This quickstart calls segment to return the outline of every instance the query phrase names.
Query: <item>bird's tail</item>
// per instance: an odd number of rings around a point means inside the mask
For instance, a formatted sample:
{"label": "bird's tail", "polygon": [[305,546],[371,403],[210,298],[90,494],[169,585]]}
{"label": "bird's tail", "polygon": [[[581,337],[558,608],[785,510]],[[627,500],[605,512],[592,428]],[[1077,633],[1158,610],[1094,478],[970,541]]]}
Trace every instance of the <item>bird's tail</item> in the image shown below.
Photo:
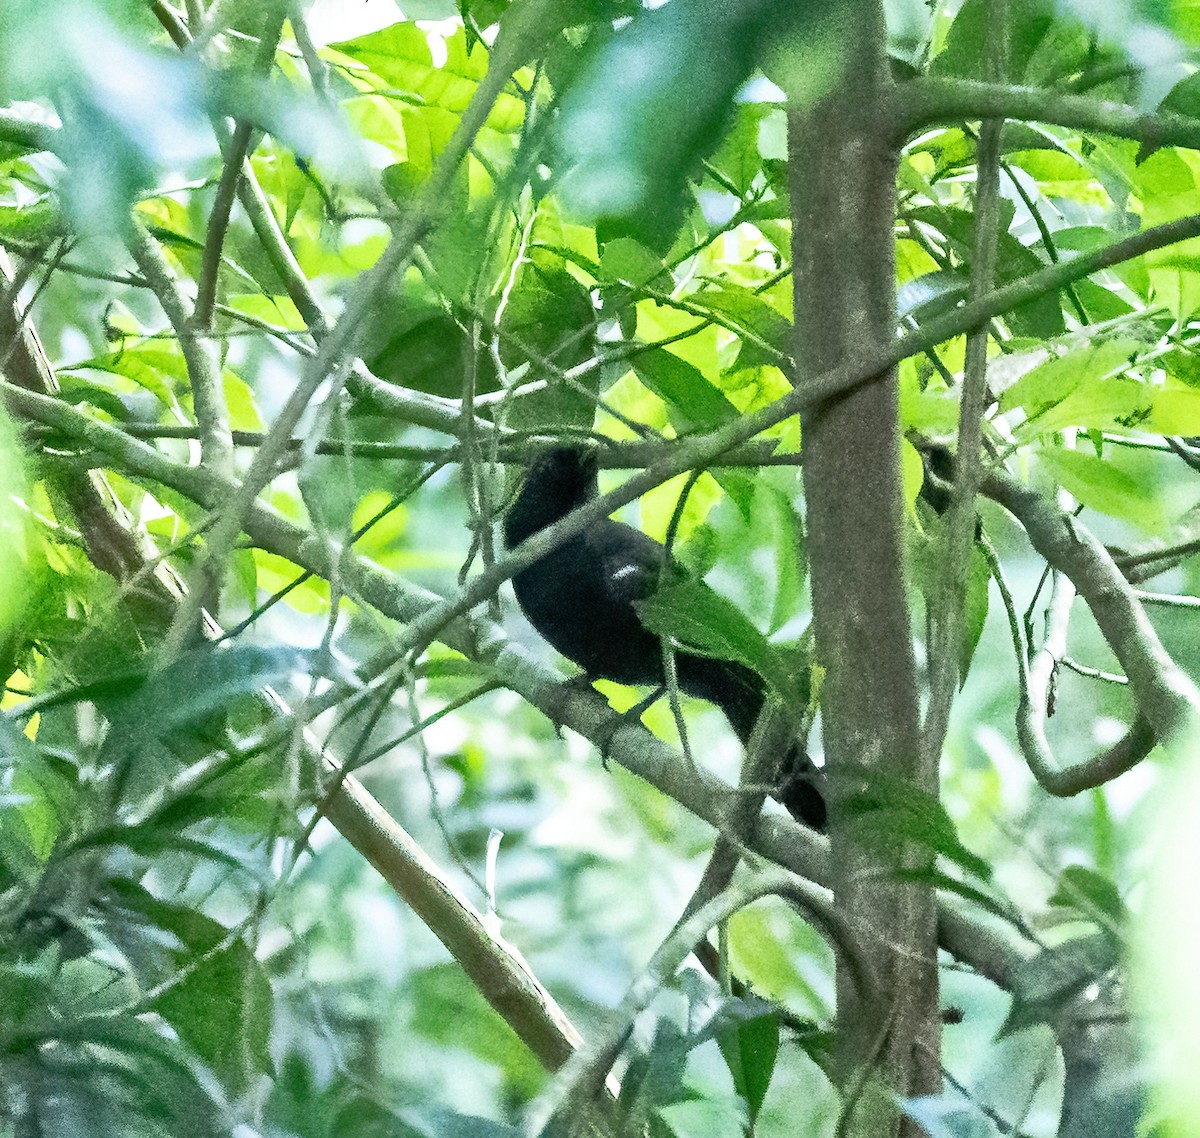
{"label": "bird's tail", "polygon": [[[757,673],[737,662],[710,658],[679,652],[676,659],[680,687],[684,692],[719,705],[743,745],[748,742],[761,712],[765,696],[765,683]],[[816,830],[824,830],[826,821],[826,805],[821,791],[822,777],[820,770],[812,763],[802,742],[797,740],[781,761],[775,796],[794,817]]]}

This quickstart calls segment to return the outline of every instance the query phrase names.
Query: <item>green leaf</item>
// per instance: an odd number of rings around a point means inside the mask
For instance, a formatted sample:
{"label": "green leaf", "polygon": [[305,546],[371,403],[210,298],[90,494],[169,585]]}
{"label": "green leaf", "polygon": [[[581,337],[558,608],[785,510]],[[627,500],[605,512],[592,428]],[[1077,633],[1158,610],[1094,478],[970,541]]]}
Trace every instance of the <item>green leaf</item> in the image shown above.
{"label": "green leaf", "polygon": [[121,397],[109,387],[62,371],[59,380],[61,395],[66,401],[75,406],[86,403],[102,411],[117,423],[123,423],[132,417],[129,408]]}
{"label": "green leaf", "polygon": [[763,173],[763,155],[760,149],[760,138],[764,129],[764,120],[773,118],[781,114],[779,107],[766,102],[741,102],[734,107],[732,124],[711,160],[712,165],[724,175],[740,195],[746,196]]}
{"label": "green leaf", "polygon": [[975,78],[985,74],[990,42],[993,36],[1002,35],[1006,44],[1003,60],[1006,68],[1003,79],[1013,82],[1021,82],[1035,54],[1054,29],[1056,13],[1051,0],[1013,0],[1003,9],[1007,25],[1005,29],[995,28],[989,17],[992,7],[986,0],[966,0],[955,16],[947,34],[944,50],[937,55],[930,68],[934,74],[951,74]]}
{"label": "green leaf", "polygon": [[913,144],[910,154],[910,162],[901,165],[901,179],[906,179],[905,165],[910,166],[907,176],[908,184],[913,184],[924,196],[933,197],[929,183],[910,167],[912,155],[928,155],[933,161],[932,181],[936,182],[947,174],[973,164],[976,151],[974,138],[969,136],[960,128],[945,128],[931,132],[927,136]]}
{"label": "green leaf", "polygon": [[448,314],[435,310],[421,313],[415,321],[405,320],[380,350],[368,358],[367,362],[373,373],[390,382],[408,389],[448,398],[462,398],[466,371],[473,357],[475,361],[475,390],[477,394],[498,390],[499,384],[490,354],[482,351],[475,357],[470,339],[463,327]]}
{"label": "green leaf", "polygon": [[1200,436],[1200,389],[1176,386],[1152,391],[1149,412],[1140,425],[1142,430],[1163,435]]}
{"label": "green leaf", "polygon": [[821,1061],[821,1053],[830,1043],[829,1036],[818,1030],[817,1019],[827,1019],[831,1010],[828,1004],[829,993],[822,974],[812,967],[813,961],[827,958],[829,950],[817,932],[809,926],[795,922],[792,911],[781,902],[766,900],[732,915],[728,923],[729,962],[735,974],[751,978],[757,991],[772,1000],[787,1000],[789,1006],[798,1007],[813,1020],[808,1024],[812,1032],[796,1039],[802,1046]]}
{"label": "green leaf", "polygon": [[1115,377],[1086,382],[1066,396],[1061,402],[1018,427],[1014,434],[1022,442],[1042,434],[1048,434],[1072,426],[1087,430],[1146,429],[1145,424],[1151,412],[1152,388],[1134,379]]}
{"label": "green leaf", "polygon": [[[511,366],[516,366],[528,358],[528,347],[549,361],[558,369],[566,370],[589,359],[594,351],[595,316],[589,290],[564,268],[531,265],[521,275],[515,288],[511,290],[501,323],[501,357]],[[534,364],[530,377],[545,375],[545,371]]]}
{"label": "green leaf", "polygon": [[273,1065],[268,1048],[273,1007],[270,983],[265,970],[241,935],[196,909],[161,900],[142,887],[128,882],[113,882],[123,907],[178,938],[184,948],[173,953],[179,971],[156,995],[151,1004],[230,1088],[237,1092],[247,1089],[257,1077],[272,1074]]}
{"label": "green leaf", "polygon": [[250,948],[239,939],[224,947],[209,950],[197,960],[181,960],[182,976],[153,999],[151,1006],[171,1024],[185,1042],[213,1069],[223,1083],[236,1093],[246,1090],[261,1076],[272,1074],[273,1066],[268,1047],[273,1007],[269,980]]}
{"label": "green leaf", "polygon": [[622,1081],[619,1102],[628,1112],[640,1107],[644,1111],[656,1111],[671,1103],[688,1101],[696,1096],[685,1083],[684,1078],[692,1040],[679,1026],[664,1015],[655,1021],[653,1037],[645,1051],[634,1056]]}
{"label": "green leaf", "polygon": [[1200,118],[1200,74],[1194,73],[1185,77],[1173,87],[1159,105],[1159,109],[1176,113],[1193,118]]}
{"label": "green leaf", "polygon": [[[507,404],[508,426],[538,429],[567,426],[590,428],[596,416],[596,398],[602,374],[596,368],[574,384],[560,374],[591,358],[595,348],[595,314],[587,288],[563,268],[530,266],[522,274],[518,285],[511,293],[501,323],[500,358],[515,368],[534,357],[522,380],[545,380],[546,388],[514,396]],[[537,358],[547,361],[550,367],[541,366]]]}
{"label": "green leaf", "polygon": [[737,1021],[720,1034],[718,1042],[734,1083],[735,1090],[746,1102],[752,1128],[757,1118],[771,1081],[779,1051],[780,1039],[779,1019],[773,1014],[761,1014],[751,1018]]}
{"label": "green leaf", "polygon": [[870,841],[881,843],[891,853],[899,852],[907,839],[947,858],[981,880],[988,881],[992,874],[990,865],[964,845],[948,812],[936,797],[896,777],[873,771],[869,787],[851,799],[850,807],[863,824],[863,836]]}
{"label": "green leaf", "polygon": [[183,368],[183,358],[180,352],[162,347],[155,343],[148,341],[126,345],[119,351],[85,361],[70,370],[74,372],[88,369],[120,376],[145,389],[167,408],[176,408],[175,388]]}
{"label": "green leaf", "polygon": [[[437,107],[403,107],[400,112],[405,148],[404,160],[388,167],[384,172],[384,183],[390,197],[401,207],[411,206],[421,187],[431,174],[439,154],[445,149],[457,125],[456,115]],[[444,204],[450,211],[466,209],[469,196],[467,176],[464,169],[453,178],[450,192]]]}
{"label": "green leaf", "polygon": [[[122,682],[120,703],[109,708],[114,718],[119,718],[125,731],[132,729],[135,722],[151,727],[156,734],[162,734],[228,708],[233,700],[258,693],[264,686],[286,679],[304,666],[308,653],[285,647],[267,648],[244,644],[231,646],[199,648],[182,654],[167,668],[132,688]],[[102,684],[76,690],[75,696],[101,700]]]}
{"label": "green leaf", "polygon": [[[427,34],[414,23],[400,22],[375,32],[328,46],[365,66],[386,85],[416,98],[422,103],[460,114],[465,110],[486,70],[488,53],[482,46],[468,47],[465,33],[461,28],[443,39],[447,58],[442,66],[435,66]],[[493,104],[487,119],[488,126],[499,131],[516,131],[524,120],[524,103],[512,94],[502,93]]]}
{"label": "green leaf", "polygon": [[1108,918],[1119,927],[1124,927],[1128,919],[1128,911],[1114,882],[1109,878],[1087,867],[1075,865],[1067,867],[1060,873],[1055,891],[1048,903],[1075,909],[1087,917],[1094,920],[1098,914]]}
{"label": "green leaf", "polygon": [[292,331],[302,331],[307,328],[307,324],[292,299],[284,294],[266,295],[257,293],[229,294],[225,299],[226,306],[240,312],[277,327]]}
{"label": "green leaf", "polygon": [[637,289],[653,284],[670,286],[670,277],[662,257],[631,237],[618,237],[605,243],[599,260],[598,277],[601,284],[625,284]]}
{"label": "green leaf", "polygon": [[737,1101],[711,1096],[673,1102],[659,1107],[654,1113],[668,1126],[674,1138],[725,1138],[729,1135],[744,1133],[745,1121]]}
{"label": "green leaf", "polygon": [[1150,532],[1160,531],[1165,524],[1163,505],[1153,487],[1140,482],[1116,467],[1111,460],[1100,459],[1093,454],[1077,450],[1043,447],[1036,453],[1057,482],[1082,504],[1109,516],[1133,522]]}
{"label": "green leaf", "polygon": [[1143,341],[1129,338],[1118,338],[1084,345],[1063,355],[1054,357],[1028,371],[1002,393],[999,402],[1001,412],[1024,407],[1028,420],[1040,421],[1040,417],[1047,409],[1060,403],[1082,385],[1096,383],[1129,367],[1132,360],[1147,347]]}
{"label": "green leaf", "polygon": [[797,485],[790,473],[783,469],[758,472],[755,477],[733,469],[712,472],[729,499],[708,512],[703,527],[696,527],[677,553],[697,578],[706,577],[719,591],[730,597],[754,624],[774,636],[802,612],[801,592],[807,575],[806,534],[794,502]]}
{"label": "green leaf", "polygon": [[37,246],[47,245],[66,232],[66,226],[56,203],[48,198],[20,207],[0,205],[0,239],[19,242]]}
{"label": "green leaf", "polygon": [[495,1013],[457,965],[442,963],[412,971],[409,975],[409,988],[405,998],[413,1000],[410,1027],[423,1039],[447,1046],[464,1047],[490,1064],[499,1064],[503,1066],[514,1090],[524,1098],[532,1097],[544,1086],[546,1075],[531,1054]]}
{"label": "green leaf", "polygon": [[740,661],[765,679],[787,706],[807,706],[807,701],[797,690],[798,682],[777,651],[735,605],[703,583],[692,579],[682,579],[663,583],[652,597],[635,603],[640,617],[650,630],[710,656]]}
{"label": "green leaf", "polygon": [[738,418],[738,409],[697,368],[665,349],[653,349],[634,356],[631,362],[634,371],[643,384],[672,408],[672,419],[686,430],[713,428]]}
{"label": "green leaf", "polygon": [[[1090,320],[1097,323],[1117,320],[1134,312],[1134,306],[1112,288],[1106,288],[1090,280],[1076,281],[1072,286],[1073,294],[1081,303]],[[1132,262],[1127,262],[1125,266],[1119,267],[1120,271],[1132,276],[1137,274]]]}
{"label": "green leaf", "polygon": [[254,391],[247,382],[229,368],[225,368],[222,372],[221,379],[229,415],[229,424],[232,430],[259,431],[264,430],[264,422],[258,407]]}
{"label": "green leaf", "polygon": [[898,875],[904,878],[928,883],[941,892],[958,896],[984,912],[990,913],[1006,923],[1011,924],[1020,916],[1013,904],[1001,896],[996,896],[985,888],[972,884],[935,866],[930,870],[903,871]]}
{"label": "green leaf", "polygon": [[960,689],[965,685],[970,667],[983,632],[988,612],[990,582],[991,578],[989,565],[978,544],[973,541],[966,571],[963,631],[960,661]]}
{"label": "green leaf", "polygon": [[[19,504],[28,495],[24,457],[13,425],[5,411],[0,408],[0,581],[9,582],[8,588],[0,588],[0,665],[15,664],[16,644],[18,630],[25,618],[25,612],[34,592],[29,586],[32,577],[41,573],[36,554],[42,554],[27,512]],[[3,672],[3,679],[12,673],[10,668]]]}
{"label": "green leaf", "polygon": [[[945,236],[961,260],[969,266],[974,258],[974,216],[967,210],[938,205],[916,207],[909,212],[911,217],[937,229]],[[1058,293],[1051,293],[1012,310],[1005,318],[1017,332],[1041,339],[1057,336],[1065,330]],[[1034,250],[1026,246],[1005,229],[999,234],[996,270],[997,283],[1003,285],[1033,273],[1045,267],[1045,263]]]}
{"label": "green leaf", "polygon": [[910,317],[920,323],[949,312],[965,299],[969,290],[969,276],[958,270],[937,270],[904,282],[899,289],[897,295],[898,313],[899,317]]}
{"label": "green leaf", "polygon": [[772,351],[765,351],[751,341],[744,341],[736,367],[756,366],[762,362],[778,365],[781,358],[790,359],[793,328],[791,321],[759,295],[747,288],[726,281],[719,286],[707,288],[689,298],[695,304],[731,318],[731,322],[761,340]]}
{"label": "green leaf", "polygon": [[[149,1020],[101,1015],[60,1021],[51,1037],[56,1042],[57,1060],[45,1065],[40,1074],[53,1080],[55,1092],[38,1119],[59,1138],[77,1135],[81,1138],[96,1134],[162,1135],[186,1133],[195,1138],[220,1138],[229,1134],[234,1124],[229,1110],[205,1089],[213,1080],[198,1070],[194,1057]],[[86,1127],[74,1128],[80,1117],[86,1118]]]}
{"label": "green leaf", "polygon": [[[581,73],[564,97],[558,139],[573,169],[563,187],[574,207],[586,216],[619,221],[625,236],[635,236],[653,248],[666,248],[682,220],[688,197],[686,185],[698,159],[713,149],[730,120],[736,90],[774,47],[781,67],[771,75],[812,83],[805,93],[810,100],[820,96],[844,62],[836,26],[826,26],[820,6],[782,4],[734,5],[721,0],[694,0],[685,4],[643,8],[611,33],[592,37]],[[808,68],[790,53],[812,53]]]}
{"label": "green leaf", "polygon": [[252,554],[254,559],[258,588],[268,597],[287,589],[283,602],[288,608],[306,615],[323,614],[327,612],[330,599],[329,583],[323,579],[310,577],[297,585],[296,581],[304,573],[303,569],[286,559],[259,549],[253,549]]}

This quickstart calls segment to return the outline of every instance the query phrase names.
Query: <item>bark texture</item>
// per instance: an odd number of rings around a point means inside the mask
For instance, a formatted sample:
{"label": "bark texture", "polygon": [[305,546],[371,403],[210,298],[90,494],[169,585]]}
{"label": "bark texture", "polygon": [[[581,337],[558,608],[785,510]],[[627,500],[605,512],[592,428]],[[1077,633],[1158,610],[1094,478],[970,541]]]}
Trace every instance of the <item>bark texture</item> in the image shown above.
{"label": "bark texture", "polygon": [[[812,404],[801,414],[816,652],[825,672],[821,700],[830,805],[833,881],[837,904],[857,932],[861,966],[874,980],[867,990],[855,961],[838,962],[839,1033],[838,1069],[847,1100],[847,1134],[911,1136],[923,1131],[900,1115],[893,1098],[938,1093],[940,1082],[935,909],[932,888],[903,874],[932,862],[932,853],[910,838],[898,802],[937,794],[936,771],[920,769],[918,692],[905,568],[897,377],[893,369],[847,395]],[[866,343],[887,343],[896,333],[893,218],[896,142],[884,133],[891,120],[882,10],[871,0],[845,5],[845,58],[852,61],[833,91],[816,106],[792,108],[789,131],[798,384],[849,359]]]}

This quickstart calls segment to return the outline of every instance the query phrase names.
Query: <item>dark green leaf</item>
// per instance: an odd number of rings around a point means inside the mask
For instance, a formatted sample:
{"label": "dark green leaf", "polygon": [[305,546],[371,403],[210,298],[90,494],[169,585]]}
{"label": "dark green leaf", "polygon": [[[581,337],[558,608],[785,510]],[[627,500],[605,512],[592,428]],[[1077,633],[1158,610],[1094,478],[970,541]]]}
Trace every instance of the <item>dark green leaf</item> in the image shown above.
{"label": "dark green leaf", "polygon": [[[830,29],[824,38],[804,39],[823,14],[817,6],[796,6],[773,0],[732,6],[720,0],[697,0],[640,10],[632,20],[607,36],[597,36],[586,67],[564,100],[559,139],[573,166],[565,190],[584,215],[620,221],[625,235],[637,237],[652,248],[665,248],[683,219],[686,182],[699,158],[712,150],[729,123],[733,94],[771,49],[781,57],[790,51],[821,50],[820,66],[805,68],[789,57],[779,70],[794,82],[797,76],[818,76],[826,81],[841,68],[841,45]],[[807,88],[805,93],[811,100],[823,92]]]}
{"label": "dark green leaf", "polygon": [[[251,645],[234,645],[193,650],[183,654],[164,670],[138,684],[135,672],[119,684],[119,703],[110,709],[125,730],[152,729],[154,734],[161,736],[178,727],[201,720],[212,713],[226,710],[233,701],[253,695],[267,685],[285,680],[306,666],[309,654],[290,648],[263,648]],[[113,685],[98,684],[89,686],[87,698],[104,703]]]}
{"label": "dark green leaf", "polygon": [[470,338],[462,326],[447,314],[435,311],[397,331],[380,351],[366,361],[375,374],[399,386],[448,398],[462,398],[469,367],[474,367],[475,392],[481,394],[496,390],[499,385],[492,357],[484,350],[474,353]]}
{"label": "dark green leaf", "polygon": [[[952,74],[974,78],[985,74],[990,42],[994,36],[1003,36],[1006,43],[1004,79],[1015,83],[1024,79],[1032,61],[1055,30],[1056,10],[1051,0],[1013,0],[1001,10],[1006,18],[1007,28],[997,28],[989,17],[993,7],[985,0],[966,0],[957,13],[947,35],[944,48],[932,63],[931,70],[937,74]],[[1078,64],[1077,56],[1074,63],[1062,59],[1058,65],[1073,70]],[[1038,71],[1044,73],[1047,67],[1043,64]]]}
{"label": "dark green leaf", "polygon": [[[974,217],[968,211],[942,206],[916,207],[911,213],[913,218],[936,228],[947,238],[962,261],[969,265],[974,257]],[[1041,339],[1049,338],[1061,334],[1065,326],[1058,295],[1053,293],[1029,302],[1013,310],[1007,317],[1015,331]],[[1046,267],[1042,259],[1008,232],[1006,227],[999,235],[996,272],[998,284],[1006,284]]]}
{"label": "dark green leaf", "polygon": [[719,1044],[733,1080],[736,1091],[746,1102],[752,1127],[757,1118],[771,1081],[779,1051],[780,1031],[778,1017],[772,1014],[760,1014],[752,1018],[733,1023],[720,1035]]}
{"label": "dark green leaf", "polygon": [[1075,909],[1093,920],[1100,914],[1122,928],[1127,922],[1128,911],[1115,884],[1107,877],[1085,866],[1067,866],[1060,874],[1055,892],[1049,900],[1050,904],[1059,905]]}
{"label": "dark green leaf", "polygon": [[969,850],[960,839],[953,821],[939,800],[901,779],[872,772],[870,788],[851,798],[850,806],[863,825],[862,834],[865,839],[881,842],[886,849],[898,853],[907,839],[948,858],[984,881],[991,880],[991,867],[987,862]]}
{"label": "dark green leaf", "polygon": [[737,607],[702,582],[686,579],[666,581],[652,597],[635,603],[642,621],[654,632],[711,656],[740,661],[765,679],[788,707],[805,707],[808,701],[799,697],[797,681],[774,648]]}
{"label": "dark green leaf", "polygon": [[697,368],[664,349],[653,349],[637,354],[631,361],[634,370],[640,380],[669,406],[673,418],[684,430],[710,428],[729,422],[738,416],[737,408]]}
{"label": "dark green leaf", "polygon": [[977,543],[972,543],[966,574],[964,601],[963,637],[959,664],[960,670],[960,688],[966,683],[970,666],[981,637],[988,613],[989,591],[991,576],[988,563]]}
{"label": "dark green leaf", "polygon": [[124,891],[123,902],[181,939],[188,951],[177,956],[179,973],[167,982],[153,999],[153,1006],[227,1085],[236,1090],[246,1089],[255,1078],[273,1071],[268,1045],[272,1015],[272,998],[269,980],[249,946],[226,928],[198,911],[168,904],[132,889]]}

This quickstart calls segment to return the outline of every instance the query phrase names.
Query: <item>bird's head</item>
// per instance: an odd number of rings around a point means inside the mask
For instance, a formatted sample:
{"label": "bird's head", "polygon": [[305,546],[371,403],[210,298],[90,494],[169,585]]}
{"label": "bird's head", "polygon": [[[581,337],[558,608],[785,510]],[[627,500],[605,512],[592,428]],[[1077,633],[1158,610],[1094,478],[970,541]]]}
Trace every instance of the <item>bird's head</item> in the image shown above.
{"label": "bird's head", "polygon": [[536,532],[552,524],[597,495],[598,491],[598,464],[595,451],[574,446],[556,446],[540,454],[532,464],[519,493],[504,519],[505,542],[510,549]]}

